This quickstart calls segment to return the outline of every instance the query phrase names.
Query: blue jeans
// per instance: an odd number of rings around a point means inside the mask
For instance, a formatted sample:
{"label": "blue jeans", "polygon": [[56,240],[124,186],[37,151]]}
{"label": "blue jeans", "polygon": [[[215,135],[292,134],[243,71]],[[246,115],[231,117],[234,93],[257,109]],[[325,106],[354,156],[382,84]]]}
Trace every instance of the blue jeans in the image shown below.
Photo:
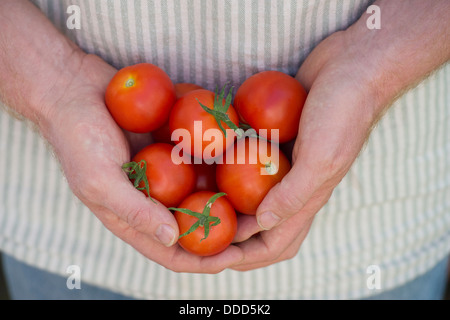
{"label": "blue jeans", "polygon": [[[55,300],[60,299],[69,300],[76,299],[95,300],[99,299],[104,300],[127,300],[132,298],[117,293],[84,283],[81,284],[81,289],[68,289],[66,283],[67,279],[61,276],[52,274],[28,265],[17,260],[8,255],[3,254],[3,265],[5,276],[8,286],[11,299],[44,300]],[[368,299],[387,300],[438,300],[443,299],[445,292],[447,276],[448,257],[439,262],[436,266],[426,273],[411,281],[401,286],[374,296]]]}
{"label": "blue jeans", "polygon": [[8,255],[2,254],[3,269],[8,288],[9,295],[12,300],[129,300],[134,298],[129,297],[98,287],[87,284],[82,281],[80,289],[69,289],[66,284],[67,278],[62,276],[56,275],[34,267],[19,261]]}
{"label": "blue jeans", "polygon": [[448,268],[449,258],[447,257],[441,261],[434,267],[426,273],[403,285],[365,299],[363,300],[440,300],[444,299],[448,277]]}

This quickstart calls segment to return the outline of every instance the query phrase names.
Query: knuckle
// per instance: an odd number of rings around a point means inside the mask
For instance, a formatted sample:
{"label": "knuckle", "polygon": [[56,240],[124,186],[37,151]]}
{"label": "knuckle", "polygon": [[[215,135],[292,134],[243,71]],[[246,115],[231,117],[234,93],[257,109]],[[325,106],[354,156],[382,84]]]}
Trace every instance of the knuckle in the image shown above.
{"label": "knuckle", "polygon": [[185,270],[179,266],[177,265],[166,265],[165,267],[175,273],[178,273],[179,274],[184,272]]}
{"label": "knuckle", "polygon": [[[308,164],[308,169],[312,171],[316,175],[319,177],[329,177],[334,176],[341,175],[346,172],[346,168],[347,168],[350,161],[349,152],[350,147],[345,145],[338,148],[329,148],[323,147],[318,150],[306,160]],[[336,141],[335,145],[340,145],[338,141]]]}
{"label": "knuckle", "polygon": [[272,264],[273,263],[279,259],[283,252],[283,250],[280,250],[279,244],[273,243],[271,244],[266,246],[266,249],[265,254],[262,254],[259,259],[263,262]]}
{"label": "knuckle", "polygon": [[103,191],[99,183],[94,179],[86,179],[86,181],[79,181],[79,179],[78,179],[72,183],[72,188],[75,194],[82,200],[87,200],[91,202],[95,203],[99,202],[96,200],[103,197]]}
{"label": "knuckle", "polygon": [[313,172],[320,176],[328,175],[332,173],[336,172],[339,166],[339,162],[338,157],[331,153],[327,153],[325,154],[321,154],[320,156],[316,156],[309,164],[309,169]]}
{"label": "knuckle", "polygon": [[285,208],[289,208],[291,212],[287,215],[291,215],[296,213],[302,208],[305,206],[306,202],[301,193],[298,192],[289,185],[287,184],[282,180],[280,183],[280,190],[279,194],[281,195],[280,200],[282,203],[282,207]]}
{"label": "knuckle", "polygon": [[139,208],[134,208],[126,212],[126,221],[129,226],[135,229],[138,229],[145,225],[148,221],[148,216],[146,211],[142,208],[138,207]]}
{"label": "knuckle", "polygon": [[288,260],[292,259],[297,256],[298,252],[298,250],[296,249],[290,249],[286,251],[284,255],[283,260]]}

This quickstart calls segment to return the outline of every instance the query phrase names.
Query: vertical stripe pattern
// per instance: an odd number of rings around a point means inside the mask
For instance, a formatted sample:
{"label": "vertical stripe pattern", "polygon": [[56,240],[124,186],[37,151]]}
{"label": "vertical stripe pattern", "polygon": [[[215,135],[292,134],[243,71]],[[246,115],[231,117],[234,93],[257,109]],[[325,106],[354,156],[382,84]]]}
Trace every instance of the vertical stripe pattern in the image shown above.
{"label": "vertical stripe pattern", "polygon": [[[140,298],[157,299],[247,299],[352,298],[378,293],[367,287],[367,267],[377,265],[381,270],[383,290],[394,287],[429,269],[450,251],[450,116],[449,69],[448,65],[399,99],[374,130],[367,146],[336,190],[329,202],[316,217],[309,235],[295,258],[269,267],[244,273],[227,270],[217,275],[183,274],[174,273],[144,258],[110,233],[71,193],[57,163],[43,140],[25,124],[0,111],[0,248],[24,261],[63,275],[68,265],[76,264],[82,267],[82,280]],[[149,1],[131,0],[67,0],[57,1],[35,0],[36,5],[66,34],[86,51],[97,54],[117,68],[141,62],[151,62],[163,68],[175,82],[192,82],[211,89],[230,81],[236,87],[249,76],[261,70],[275,69],[294,75],[310,51],[326,36],[353,23],[372,1],[368,0],[318,0],[312,1],[282,0],[153,0]],[[65,24],[67,7],[73,3],[81,8],[81,30],[68,30]]]}

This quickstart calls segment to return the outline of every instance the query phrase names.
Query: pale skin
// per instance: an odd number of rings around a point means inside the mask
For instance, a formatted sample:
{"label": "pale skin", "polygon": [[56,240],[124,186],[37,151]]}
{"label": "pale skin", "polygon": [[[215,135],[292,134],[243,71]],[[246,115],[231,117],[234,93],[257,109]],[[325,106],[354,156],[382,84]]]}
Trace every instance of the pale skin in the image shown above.
{"label": "pale skin", "polygon": [[300,68],[297,78],[309,92],[293,153],[294,164],[290,173],[270,191],[258,209],[256,216],[245,216],[240,219],[240,226],[233,245],[217,256],[202,258],[187,253],[176,244],[179,233],[176,222],[171,213],[162,204],[155,204],[134,188],[120,166],[130,160],[130,154],[149,141],[147,136],[124,133],[114,122],[104,104],[104,90],[116,70],[97,56],[86,54],[56,30],[48,20],[26,0],[2,0],[0,6],[0,97],[12,112],[29,121],[49,143],[58,159],[72,191],[110,231],[148,258],[174,271],[187,272],[217,273],[224,269],[249,270],[266,266],[291,258],[298,252],[315,216],[326,203],[359,154],[373,127],[396,97],[448,61],[450,57],[449,39],[450,33],[449,18],[450,4],[447,0],[375,1],[383,13],[382,30],[367,30],[364,16],[347,30],[333,34],[318,45]]}

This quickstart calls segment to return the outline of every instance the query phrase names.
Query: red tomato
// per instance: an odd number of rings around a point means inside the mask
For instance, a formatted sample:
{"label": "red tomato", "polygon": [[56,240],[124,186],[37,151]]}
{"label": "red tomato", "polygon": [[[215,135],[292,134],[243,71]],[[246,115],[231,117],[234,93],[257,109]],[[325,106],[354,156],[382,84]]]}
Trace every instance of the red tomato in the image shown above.
{"label": "red tomato", "polygon": [[[137,163],[144,159],[147,164],[146,174],[149,184],[150,196],[160,202],[167,207],[176,206],[194,190],[196,179],[196,174],[192,164],[182,163],[178,165],[173,162],[171,157],[171,153],[174,146],[168,144],[156,143],[146,147],[136,154],[132,161]],[[143,182],[141,182],[140,187],[143,187]],[[147,194],[146,190],[142,191]]]}
{"label": "red tomato", "polygon": [[[169,125],[169,120],[168,118],[166,122],[163,126],[156,130],[152,132],[152,135],[155,141],[158,142],[167,143],[171,144],[172,143],[171,138],[171,133]],[[177,99],[181,98],[185,94],[194,90],[203,89],[202,87],[191,83],[177,83],[179,84],[175,84],[175,88],[176,98]]]}
{"label": "red tomato", "polygon": [[[172,133],[178,129],[185,129],[189,135],[186,142],[182,140],[174,143],[179,144],[183,142],[181,149],[198,158],[208,160],[221,156],[226,149],[233,144],[234,140],[233,136],[226,138],[219,126],[214,116],[206,111],[201,107],[200,103],[213,110],[216,93],[202,89],[189,92],[179,99],[175,104],[172,110],[169,121],[169,126]],[[232,105],[230,105],[226,114],[236,127],[239,125],[239,119],[237,114]],[[210,129],[216,129],[208,132],[217,133],[218,139],[222,139],[221,149],[218,143],[217,145],[214,136],[211,141],[207,141],[204,137],[205,132]],[[224,130],[230,129],[230,127],[221,121]],[[201,123],[201,129],[194,124],[195,120]],[[221,103],[225,103],[225,98]],[[233,134],[232,130],[227,130]]]}
{"label": "red tomato", "polygon": [[145,63],[141,63],[120,69],[111,80],[106,90],[105,97],[105,102],[109,111],[118,125],[122,128],[129,131],[137,133],[146,133],[155,130],[164,125],[168,118],[172,107],[176,99],[174,86],[168,75],[161,69],[153,64]]}
{"label": "red tomato", "polygon": [[[212,222],[208,222],[210,227],[209,233],[205,240],[205,226],[200,226],[193,232],[179,238],[178,242],[180,246],[189,252],[201,256],[210,256],[221,252],[227,248],[231,243],[237,231],[237,220],[235,210],[226,197],[220,197],[211,204],[209,216],[220,218],[220,223],[214,226]],[[190,195],[178,207],[188,209],[195,212],[202,213],[207,203],[215,193],[208,191],[201,191]],[[174,215],[179,225],[180,235],[188,231],[199,219],[195,217],[175,210]]]}
{"label": "red tomato", "polygon": [[[299,82],[294,78],[288,75],[278,71],[263,71],[248,78],[238,89],[235,96],[234,105],[239,114],[245,122],[255,129],[260,136],[270,139],[272,138],[271,129],[279,129],[279,143],[286,142],[296,137],[298,130],[301,113],[307,96],[306,92]],[[267,134],[260,132],[259,129],[268,129]]]}
{"label": "red tomato", "polygon": [[176,83],[175,86],[176,95],[177,99],[178,99],[185,95],[185,94],[195,90],[202,89],[204,88],[200,86],[192,83]]}
{"label": "red tomato", "polygon": [[[257,208],[271,188],[279,182],[289,171],[291,166],[289,161],[276,145],[267,141],[267,153],[261,144],[261,140],[254,138],[246,138],[237,141],[233,149],[234,155],[234,159],[233,163],[226,162],[217,165],[216,174],[216,180],[220,191],[226,193],[227,197],[238,212],[250,215],[255,215]],[[244,143],[246,145],[240,151],[240,143]],[[278,154],[278,160],[272,156]]]}
{"label": "red tomato", "polygon": [[216,163],[210,164],[203,163],[201,164],[194,164],[194,168],[197,177],[195,189],[194,191],[212,191],[217,192],[219,191],[217,186],[216,179]]}

